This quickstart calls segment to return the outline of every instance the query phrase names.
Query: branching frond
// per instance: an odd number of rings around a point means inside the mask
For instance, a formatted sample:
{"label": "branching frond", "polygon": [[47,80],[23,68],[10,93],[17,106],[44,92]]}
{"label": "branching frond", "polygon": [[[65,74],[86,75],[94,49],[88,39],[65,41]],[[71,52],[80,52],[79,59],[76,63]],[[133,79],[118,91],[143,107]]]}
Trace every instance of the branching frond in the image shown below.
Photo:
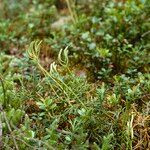
{"label": "branching frond", "polygon": [[38,40],[31,42],[31,43],[27,52],[28,52],[29,57],[33,60],[38,61],[40,51],[40,47],[42,42],[43,41]]}
{"label": "branching frond", "polygon": [[[57,87],[58,88],[64,92],[68,99],[69,101],[69,93],[73,94],[75,97],[75,98],[79,99],[77,95],[78,94],[75,94],[73,90],[63,81],[62,80],[59,76],[56,76],[57,73],[57,75],[59,74],[57,70],[57,65],[54,61],[50,66],[50,71],[48,72],[41,64],[39,60],[40,49],[40,45],[42,41],[36,40],[38,41],[35,41],[31,42],[31,43],[27,52],[30,59],[31,58],[35,63],[36,61],[36,63],[38,67],[42,72],[45,76],[51,78],[55,83]],[[66,67],[68,66],[68,46],[63,50],[61,49],[58,56],[59,63],[63,66]],[[50,82],[50,85],[53,89],[53,86]],[[83,106],[84,106],[83,102],[82,102],[79,100]],[[63,58],[64,56],[64,60]]]}
{"label": "branching frond", "polygon": [[58,55],[58,59],[59,63],[63,66],[68,66],[68,46],[64,49],[65,50],[61,49]]}

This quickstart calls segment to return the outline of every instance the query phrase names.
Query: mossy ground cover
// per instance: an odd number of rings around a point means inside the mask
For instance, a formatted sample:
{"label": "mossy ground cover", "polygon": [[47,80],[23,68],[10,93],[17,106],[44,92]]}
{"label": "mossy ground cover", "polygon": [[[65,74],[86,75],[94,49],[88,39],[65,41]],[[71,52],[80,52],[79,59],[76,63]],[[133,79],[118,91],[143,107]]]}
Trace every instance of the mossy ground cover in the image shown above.
{"label": "mossy ground cover", "polygon": [[64,149],[117,150],[148,150],[150,147],[150,96],[150,52],[150,2],[147,0],[108,0],[89,0],[85,1],[71,0],[35,0],[31,1],[27,0],[22,1],[16,0],[8,0],[0,2],[0,100],[0,149],[8,150],[11,149],[22,150],[39,149],[43,150],[60,149]]}

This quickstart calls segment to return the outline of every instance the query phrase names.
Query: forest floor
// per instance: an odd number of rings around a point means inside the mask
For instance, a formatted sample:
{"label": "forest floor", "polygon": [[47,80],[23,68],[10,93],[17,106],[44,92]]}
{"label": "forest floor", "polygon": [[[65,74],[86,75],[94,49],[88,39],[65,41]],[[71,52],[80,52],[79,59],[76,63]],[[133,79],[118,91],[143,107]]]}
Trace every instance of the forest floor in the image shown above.
{"label": "forest floor", "polygon": [[150,2],[147,0],[108,0],[79,1],[75,0],[40,0],[25,0],[21,2],[18,0],[8,0],[0,2],[0,103],[0,149],[8,150],[12,149],[21,150],[39,149],[40,150],[62,149],[116,150],[150,150],[150,61]]}

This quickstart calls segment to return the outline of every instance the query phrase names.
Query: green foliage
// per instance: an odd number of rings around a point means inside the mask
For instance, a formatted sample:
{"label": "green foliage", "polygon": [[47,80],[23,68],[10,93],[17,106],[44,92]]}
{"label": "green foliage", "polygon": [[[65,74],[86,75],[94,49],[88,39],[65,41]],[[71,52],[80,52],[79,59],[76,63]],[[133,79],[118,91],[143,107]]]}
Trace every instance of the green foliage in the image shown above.
{"label": "green foliage", "polygon": [[112,149],[111,146],[110,142],[112,137],[113,137],[113,134],[111,134],[105,137],[104,135],[103,141],[102,150],[108,150]]}
{"label": "green foliage", "polygon": [[[149,40],[149,19],[148,21],[149,12],[148,8],[150,6],[147,1],[128,1],[124,3],[122,2],[106,1],[102,1],[102,5],[97,5],[100,7],[95,10],[93,15],[92,9],[88,11],[92,14],[87,13],[87,15],[83,12],[78,17],[78,22],[74,25],[68,25],[65,29],[65,36],[63,33],[62,38],[63,38],[61,42],[63,47],[68,42],[72,44],[72,57],[78,61],[84,63],[82,64],[94,73],[95,77],[101,78],[106,80],[107,76],[113,75],[117,73],[128,73],[132,70],[133,71],[134,69],[136,74],[138,69],[138,71],[143,71],[147,72],[149,67],[148,68],[149,61],[147,56],[149,56],[149,48],[148,44]],[[60,42],[60,35],[58,39]],[[79,11],[82,12],[82,10]]]}
{"label": "green foliage", "polygon": [[34,1],[25,0],[21,3],[17,0],[0,1],[0,5],[0,76],[0,135],[0,149],[17,149],[15,150],[42,149],[46,150],[53,149],[92,149],[96,150],[127,149],[147,149],[149,145],[149,116],[150,112],[149,107],[150,92],[149,55],[149,29],[150,25],[149,20],[149,11],[150,4],[148,0],[130,0],[122,1],[112,0],[108,1],[104,0],[83,1],[69,0],[64,1],[60,0],[32,0]]}

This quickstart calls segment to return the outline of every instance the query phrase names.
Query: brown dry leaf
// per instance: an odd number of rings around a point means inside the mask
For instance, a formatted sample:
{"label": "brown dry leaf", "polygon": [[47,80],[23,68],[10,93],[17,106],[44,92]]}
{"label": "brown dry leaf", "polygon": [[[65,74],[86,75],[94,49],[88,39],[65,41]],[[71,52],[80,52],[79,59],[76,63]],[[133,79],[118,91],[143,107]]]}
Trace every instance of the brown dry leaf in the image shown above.
{"label": "brown dry leaf", "polygon": [[32,113],[36,113],[40,111],[39,107],[34,100],[30,99],[31,100],[27,100],[26,103],[26,112],[30,114]]}

